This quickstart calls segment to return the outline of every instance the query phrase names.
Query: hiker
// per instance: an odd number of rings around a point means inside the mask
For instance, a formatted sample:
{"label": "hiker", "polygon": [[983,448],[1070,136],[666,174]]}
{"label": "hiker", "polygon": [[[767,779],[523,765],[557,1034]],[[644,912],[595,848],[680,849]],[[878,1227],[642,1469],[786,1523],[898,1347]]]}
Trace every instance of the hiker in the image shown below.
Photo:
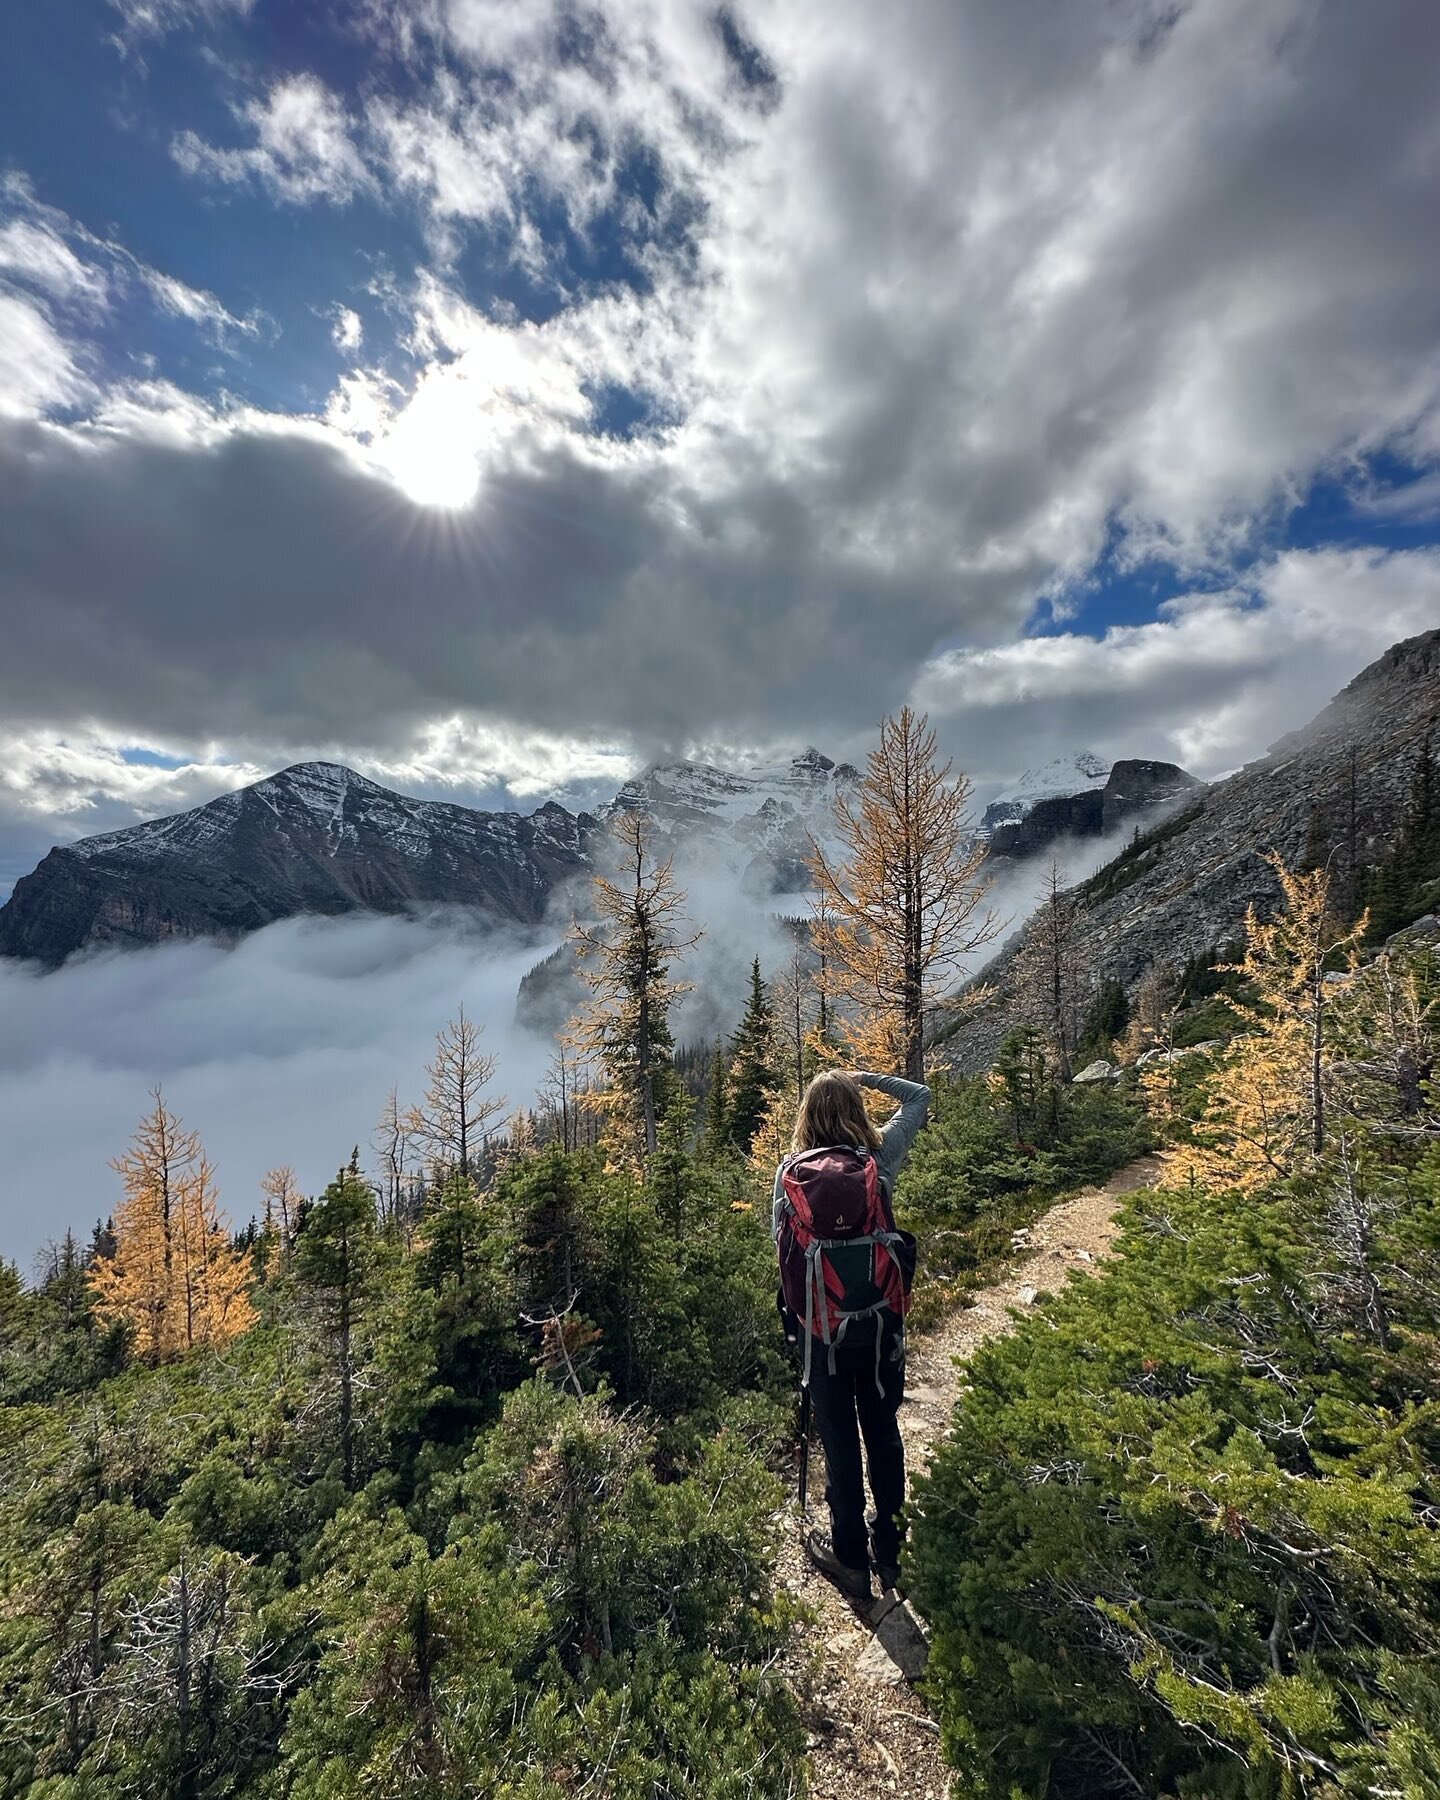
{"label": "hiker", "polygon": [[[800,1343],[803,1369],[826,1458],[830,1531],[809,1530],[804,1544],[811,1562],[853,1599],[869,1599],[872,1562],[884,1589],[899,1582],[900,1514],[905,1494],[903,1445],[897,1417],[904,1386],[904,1320],[915,1263],[914,1239],[896,1231],[891,1196],[901,1166],[927,1115],[931,1092],[925,1085],[869,1072],[829,1071],[812,1079],[799,1106],[789,1154],[776,1171],[772,1223],[781,1269],[781,1308],[790,1341]],[[861,1087],[873,1087],[901,1101],[899,1112],[878,1131],[866,1112]],[[868,1547],[861,1459],[862,1437],[875,1511]]]}

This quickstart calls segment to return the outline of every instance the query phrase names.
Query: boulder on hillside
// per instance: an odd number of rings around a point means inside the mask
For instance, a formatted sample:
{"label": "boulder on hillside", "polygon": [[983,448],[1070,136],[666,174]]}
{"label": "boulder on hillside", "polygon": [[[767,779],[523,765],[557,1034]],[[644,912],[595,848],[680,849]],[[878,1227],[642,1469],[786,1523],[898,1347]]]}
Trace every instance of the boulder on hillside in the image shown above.
{"label": "boulder on hillside", "polygon": [[1076,1074],[1073,1079],[1076,1084],[1083,1083],[1111,1082],[1119,1079],[1121,1071],[1118,1065],[1104,1059],[1097,1059]]}

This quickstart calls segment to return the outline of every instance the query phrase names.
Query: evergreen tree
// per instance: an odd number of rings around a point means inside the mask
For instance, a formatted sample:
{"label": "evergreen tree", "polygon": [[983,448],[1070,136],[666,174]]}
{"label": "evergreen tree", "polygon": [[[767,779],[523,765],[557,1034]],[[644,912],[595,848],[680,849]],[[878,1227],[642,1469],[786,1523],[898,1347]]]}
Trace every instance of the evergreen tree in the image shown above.
{"label": "evergreen tree", "polygon": [[354,1386],[357,1357],[357,1334],[376,1297],[376,1208],[374,1191],[351,1166],[341,1170],[308,1212],[295,1249],[295,1276],[313,1317],[333,1356],[339,1396],[339,1444],[345,1488],[354,1489],[356,1475]]}
{"label": "evergreen tree", "polygon": [[430,1390],[417,1428],[424,1437],[441,1441],[466,1441],[489,1411],[507,1376],[513,1378],[517,1364],[512,1336],[515,1310],[513,1283],[507,1278],[504,1238],[471,1182],[456,1167],[447,1174],[432,1197],[420,1228],[412,1270],[420,1302],[408,1330],[428,1343]]}
{"label": "evergreen tree", "polygon": [[728,1084],[728,1071],[723,1045],[717,1044],[713,1053],[709,1083],[706,1095],[703,1140],[707,1153],[712,1156],[722,1155],[733,1146]]}
{"label": "evergreen tree", "polygon": [[651,852],[652,824],[644,814],[625,811],[611,823],[623,860],[617,881],[597,873],[592,888],[597,923],[571,927],[590,999],[569,1026],[570,1047],[601,1065],[609,1085],[605,1097],[617,1152],[639,1166],[655,1151],[660,1120],[674,1083],[669,1013],[674,1000],[688,985],[670,978],[671,961],[698,941],[699,933],[680,941],[676,935],[685,899],[676,886],[670,860],[656,864]]}
{"label": "evergreen tree", "polygon": [[1042,1034],[1033,1026],[1026,1025],[1009,1034],[1000,1047],[992,1072],[992,1083],[1007,1116],[1015,1144],[1033,1146],[1052,1141],[1058,1120],[1058,1099],[1048,1066]]}
{"label": "evergreen tree", "polygon": [[694,1174],[694,1159],[692,1148],[694,1105],[687,1091],[681,1088],[674,1094],[661,1122],[656,1150],[649,1162],[646,1178],[647,1194],[658,1218],[677,1234],[684,1230]]}
{"label": "evergreen tree", "polygon": [[514,1284],[521,1314],[534,1320],[564,1313],[581,1295],[590,1271],[590,1253],[584,1229],[585,1184],[597,1174],[592,1158],[550,1146],[503,1177],[496,1196],[506,1221]]}
{"label": "evergreen tree", "polygon": [[1113,1054],[1116,1043],[1124,1034],[1130,1019],[1129,999],[1124,984],[1114,977],[1107,977],[1102,981],[1093,998],[1081,1024],[1077,1052],[1077,1060]]}
{"label": "evergreen tree", "polygon": [[1430,736],[1428,732],[1417,756],[1410,789],[1392,850],[1371,871],[1365,888],[1368,911],[1367,938],[1372,943],[1382,942],[1440,902],[1440,777]]}
{"label": "evergreen tree", "polygon": [[779,1086],[780,1078],[774,1063],[775,1014],[761,972],[758,956],[752,962],[750,993],[741,1023],[732,1038],[728,1121],[730,1136],[742,1152],[748,1153],[773,1091]]}

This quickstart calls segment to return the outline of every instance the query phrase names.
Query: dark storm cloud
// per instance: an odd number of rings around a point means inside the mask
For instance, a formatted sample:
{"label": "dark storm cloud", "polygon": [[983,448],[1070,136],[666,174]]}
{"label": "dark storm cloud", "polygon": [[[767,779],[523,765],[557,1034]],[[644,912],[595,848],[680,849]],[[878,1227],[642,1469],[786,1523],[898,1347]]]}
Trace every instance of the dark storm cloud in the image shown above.
{"label": "dark storm cloud", "polygon": [[[561,446],[527,468],[493,476],[467,515],[427,513],[314,437],[232,432],[206,448],[120,439],[96,447],[27,427],[0,437],[0,560],[7,572],[7,655],[0,669],[0,706],[15,725],[81,716],[189,739],[290,742],[325,737],[371,746],[404,742],[416,720],[459,706],[512,716],[558,731],[647,731],[657,737],[793,717],[798,729],[895,698],[902,669],[922,657],[948,617],[948,592],[934,572],[906,570],[879,588],[816,541],[810,516],[772,491],[733,536],[718,517],[707,542],[668,519],[657,476],[595,469]],[[887,607],[888,670],[877,693],[865,648],[868,628]]]}

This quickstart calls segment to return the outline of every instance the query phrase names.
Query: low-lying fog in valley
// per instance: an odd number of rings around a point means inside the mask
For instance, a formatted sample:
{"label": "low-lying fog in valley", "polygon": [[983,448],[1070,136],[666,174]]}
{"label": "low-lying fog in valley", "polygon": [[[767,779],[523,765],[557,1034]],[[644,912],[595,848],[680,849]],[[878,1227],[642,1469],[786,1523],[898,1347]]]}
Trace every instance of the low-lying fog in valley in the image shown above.
{"label": "low-lying fog in valley", "polygon": [[[28,965],[0,962],[0,1253],[28,1269],[40,1245],[70,1229],[83,1236],[115,1207],[121,1189],[108,1161],[124,1149],[158,1082],[170,1106],[199,1134],[218,1171],[222,1203],[237,1226],[260,1210],[260,1177],[276,1164],[292,1164],[304,1191],[318,1191],[358,1142],[363,1166],[374,1167],[370,1137],[391,1086],[404,1103],[421,1097],[435,1033],[460,1006],[484,1024],[486,1048],[498,1058],[497,1085],[513,1107],[531,1104],[555,1046],[515,1021],[516,994],[523,975],[564,940],[564,923],[532,935],[480,931],[464,916],[441,911],[418,917],[307,918],[274,924],[231,947],[199,940],[82,957],[47,975]],[[674,971],[694,984],[673,1017],[677,1042],[692,1042],[733,1028],[754,954],[769,975],[789,960],[790,940],[774,914],[806,911],[804,895],[778,896],[770,907],[740,894],[731,873],[692,860],[676,864],[692,927],[705,933]],[[1008,925],[986,955],[1030,912],[1049,864],[1041,857],[1002,871],[988,900]],[[1078,879],[1110,857],[1130,833],[1058,846],[1066,880]]]}

